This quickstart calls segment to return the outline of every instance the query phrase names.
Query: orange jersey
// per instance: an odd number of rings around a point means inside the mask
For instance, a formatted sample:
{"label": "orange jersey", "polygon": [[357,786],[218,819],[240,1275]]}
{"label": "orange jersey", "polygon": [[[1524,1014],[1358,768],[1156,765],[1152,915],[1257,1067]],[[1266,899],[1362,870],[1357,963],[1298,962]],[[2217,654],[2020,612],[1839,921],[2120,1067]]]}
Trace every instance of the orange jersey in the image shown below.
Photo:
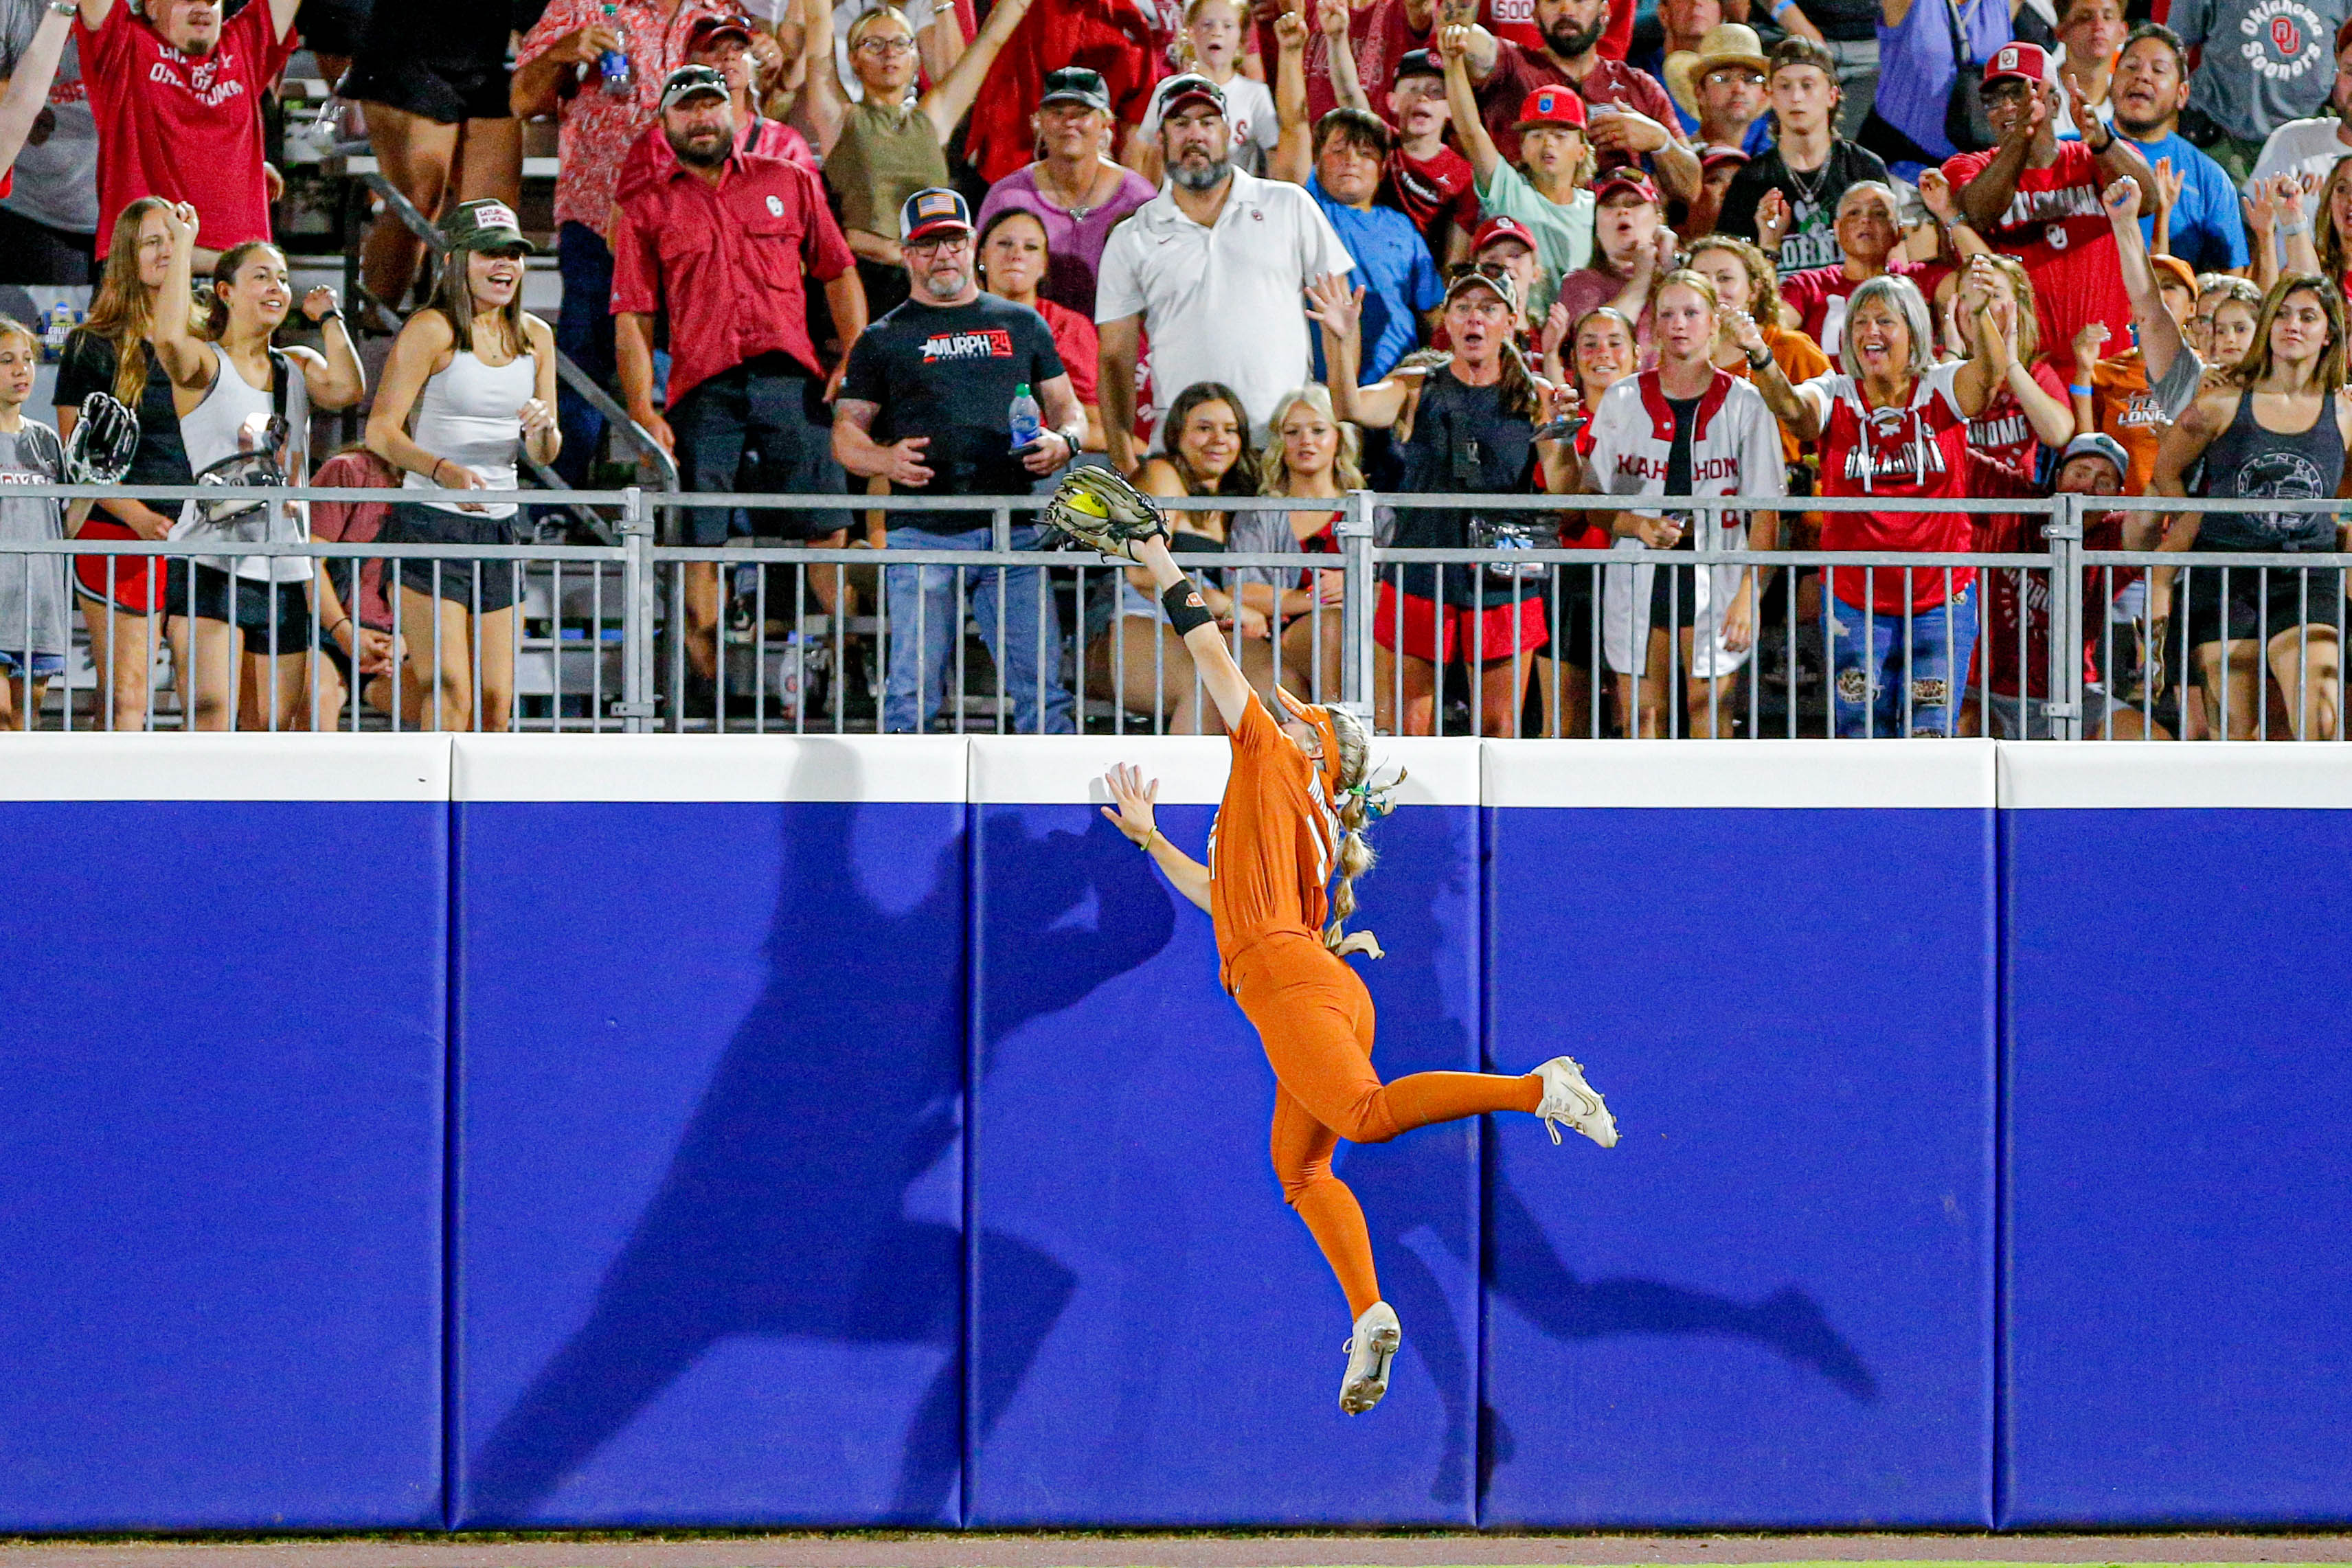
{"label": "orange jersey", "polygon": [[2096,363],[2092,379],[2095,428],[2116,438],[2124,447],[2131,462],[2123,492],[2129,495],[2147,494],[2152,478],[2153,467],[2163,430],[2170,425],[2149,390],[2142,351],[2137,347]]}
{"label": "orange jersey", "polygon": [[1328,916],[1328,889],[1342,832],[1316,764],[1287,737],[1255,693],[1231,737],[1232,770],[1209,841],[1210,904],[1225,982],[1229,989],[1234,956],[1273,933],[1301,933],[1318,940]]}

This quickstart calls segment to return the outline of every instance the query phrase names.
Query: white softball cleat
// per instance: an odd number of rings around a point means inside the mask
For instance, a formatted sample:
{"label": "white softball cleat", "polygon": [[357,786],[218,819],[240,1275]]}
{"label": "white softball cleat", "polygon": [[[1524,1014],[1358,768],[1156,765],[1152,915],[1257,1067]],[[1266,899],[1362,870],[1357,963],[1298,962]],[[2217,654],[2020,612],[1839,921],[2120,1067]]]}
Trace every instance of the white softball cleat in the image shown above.
{"label": "white softball cleat", "polygon": [[1401,1344],[1401,1326],[1394,1310],[1385,1301],[1377,1301],[1355,1321],[1352,1335],[1346,1346],[1349,1361],[1339,1401],[1342,1411],[1350,1416],[1368,1412],[1380,1403],[1388,1388],[1391,1363]]}
{"label": "white softball cleat", "polygon": [[1555,1145],[1562,1142],[1559,1127],[1564,1124],[1604,1148],[1613,1147],[1618,1140],[1617,1126],[1601,1096],[1586,1082],[1580,1063],[1564,1055],[1544,1062],[1536,1071],[1544,1082],[1544,1096],[1537,1113],[1545,1123]]}

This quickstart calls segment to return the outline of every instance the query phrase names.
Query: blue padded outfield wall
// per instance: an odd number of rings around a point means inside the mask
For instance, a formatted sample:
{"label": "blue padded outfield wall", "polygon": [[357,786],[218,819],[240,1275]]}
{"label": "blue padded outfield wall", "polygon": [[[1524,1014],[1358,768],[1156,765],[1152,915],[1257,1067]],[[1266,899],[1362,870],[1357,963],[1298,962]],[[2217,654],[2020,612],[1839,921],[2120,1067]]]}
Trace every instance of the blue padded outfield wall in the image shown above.
{"label": "blue padded outfield wall", "polygon": [[0,1294],[0,1528],[14,1531],[431,1527],[443,1516],[443,1118],[446,1048],[448,742],[413,737],[33,735],[0,744],[0,837],[13,846],[0,878],[0,1226],[8,1251]]}
{"label": "blue padded outfield wall", "polygon": [[1383,1073],[1580,1057],[1618,1115],[1612,1152],[1512,1114],[1340,1152],[1407,1338],[1387,1403],[1364,1418],[1337,1412],[1346,1304],[1267,1164],[1272,1077],[1250,1027],[1218,989],[1209,926],[1098,814],[1104,768],[1131,758],[1160,777],[1166,831],[1197,852],[1225,774],[1222,741],[1145,739],[0,737],[0,829],[11,833],[0,1039],[11,1103],[0,1197],[13,1251],[0,1291],[0,1531],[772,1526],[2052,1527],[2352,1521],[2352,1158],[2345,1145],[2352,747],[1383,741],[1412,774],[1362,892]]}

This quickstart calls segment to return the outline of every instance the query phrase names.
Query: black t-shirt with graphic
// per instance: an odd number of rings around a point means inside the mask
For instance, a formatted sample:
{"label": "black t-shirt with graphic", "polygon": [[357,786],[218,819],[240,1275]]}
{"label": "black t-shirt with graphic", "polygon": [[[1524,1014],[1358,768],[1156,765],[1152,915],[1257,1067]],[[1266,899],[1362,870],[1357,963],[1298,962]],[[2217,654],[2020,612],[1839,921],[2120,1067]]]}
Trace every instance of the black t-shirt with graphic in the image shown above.
{"label": "black t-shirt with graphic", "polygon": [[[1046,322],[1031,308],[983,294],[969,304],[939,308],[911,298],[869,326],[850,354],[839,396],[880,406],[871,434],[885,444],[911,436],[929,437],[923,459],[935,476],[920,494],[949,496],[1028,494],[1034,480],[1010,447],[1010,406],[1019,386],[1026,382],[1034,397],[1044,383],[1066,373]],[[959,531],[971,518],[928,519],[920,513],[893,513],[890,527],[931,525],[931,531]]]}
{"label": "black t-shirt with graphic", "polygon": [[1849,186],[1863,181],[1888,182],[1888,170],[1878,155],[1842,137],[1834,141],[1823,166],[1801,176],[1788,169],[1777,146],[1746,164],[1734,177],[1725,197],[1717,225],[1718,232],[1753,240],[1757,238],[1756,210],[1768,191],[1779,188],[1790,208],[1790,220],[1775,260],[1780,275],[1839,263],[1844,258],[1833,231],[1839,204]]}

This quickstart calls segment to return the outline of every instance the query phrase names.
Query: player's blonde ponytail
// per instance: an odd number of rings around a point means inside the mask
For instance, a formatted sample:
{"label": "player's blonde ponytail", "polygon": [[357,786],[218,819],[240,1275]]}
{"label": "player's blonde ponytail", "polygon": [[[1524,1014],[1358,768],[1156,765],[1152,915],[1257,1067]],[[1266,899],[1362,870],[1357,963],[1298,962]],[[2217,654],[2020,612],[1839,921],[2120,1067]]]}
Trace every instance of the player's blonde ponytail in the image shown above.
{"label": "player's blonde ponytail", "polygon": [[1327,709],[1339,746],[1340,794],[1335,807],[1342,835],[1336,857],[1338,880],[1330,900],[1331,919],[1322,934],[1327,948],[1340,957],[1358,951],[1376,959],[1384,955],[1370,932],[1346,933],[1346,923],[1357,909],[1354,882],[1373,866],[1377,856],[1363,833],[1369,823],[1392,810],[1391,795],[1406,776],[1402,768],[1386,782],[1373,782],[1369,732],[1357,715],[1335,706]]}

